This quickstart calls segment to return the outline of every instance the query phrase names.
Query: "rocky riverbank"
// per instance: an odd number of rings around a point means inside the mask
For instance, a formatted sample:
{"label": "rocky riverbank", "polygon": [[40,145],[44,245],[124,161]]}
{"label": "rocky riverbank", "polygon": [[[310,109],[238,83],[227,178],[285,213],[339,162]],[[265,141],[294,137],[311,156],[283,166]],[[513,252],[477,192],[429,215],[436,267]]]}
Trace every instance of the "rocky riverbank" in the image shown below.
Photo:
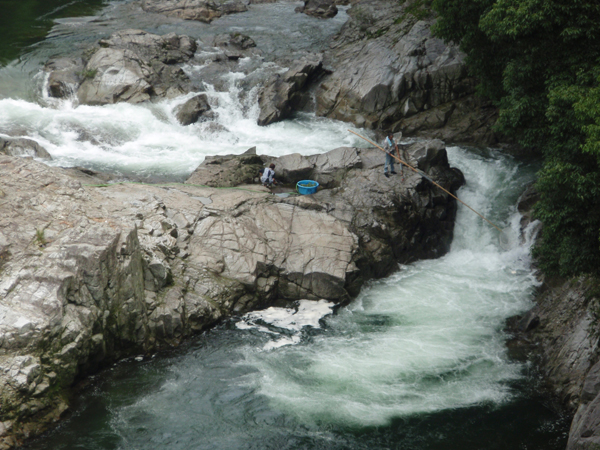
{"label": "rocky riverbank", "polygon": [[598,340],[599,281],[589,277],[570,280],[546,279],[541,287],[536,299],[536,306],[528,313],[511,324],[517,338],[512,345],[524,348],[543,374],[547,387],[563,405],[569,414],[574,414],[569,433],[567,450],[589,450],[597,448],[600,444],[600,411],[598,407],[600,400],[600,364]]}
{"label": "rocky riverbank", "polygon": [[431,26],[436,22],[435,14],[421,1],[394,2],[377,0],[373,1],[355,1],[348,12],[350,19],[335,38],[324,56],[324,64],[329,72],[320,82],[316,91],[317,114],[351,122],[362,127],[402,130],[405,135],[439,138],[447,142],[466,142],[470,144],[493,145],[498,143],[498,136],[491,130],[496,118],[496,109],[475,96],[476,82],[467,72],[463,54],[455,44],[447,44],[432,35]]}
{"label": "rocky riverbank", "polygon": [[[8,448],[44,430],[48,423],[58,420],[68,407],[68,392],[74,381],[121,357],[164,349],[230,315],[277,304],[290,304],[299,299],[325,299],[339,303],[349,300],[369,278],[387,276],[401,262],[442,255],[449,248],[456,209],[455,201],[415,173],[384,178],[382,153],[376,149],[339,148],[326,154],[309,157],[290,155],[277,159],[256,155],[253,149],[240,156],[208,158],[185,184],[151,185],[130,183],[105,184],[106,178],[89,171],[53,168],[30,159],[0,155],[2,217],[0,221],[0,395],[0,448]],[[449,167],[443,142],[426,140],[407,147],[411,162],[453,192],[464,182],[460,172]],[[258,184],[241,184],[262,165],[274,161],[282,181],[290,186],[307,175],[321,182],[324,188],[312,196],[276,196]]]}
{"label": "rocky riverbank", "polygon": [[[536,295],[534,307],[524,315],[512,318],[508,324],[509,331],[514,334],[514,339],[510,341],[509,347],[533,361],[543,376],[546,389],[551,393],[564,412],[573,416],[567,446],[568,450],[586,450],[595,449],[600,443],[600,414],[597,406],[600,401],[600,363],[598,319],[600,291],[598,280],[592,277],[584,277],[568,280],[545,276],[539,273],[541,284]],[[531,185],[522,197],[518,209],[523,215],[522,228],[532,221],[532,208],[538,198],[535,190]]]}
{"label": "rocky riverbank", "polygon": [[[260,110],[259,125],[267,125],[285,119],[296,111],[313,111],[319,115],[354,123],[360,127],[401,131],[407,136],[438,138],[444,141],[486,145],[498,145],[499,137],[491,130],[496,118],[496,109],[475,96],[475,81],[467,73],[464,56],[455,44],[447,44],[431,35],[431,27],[435,22],[435,15],[418,2],[397,2],[388,0],[354,1],[348,11],[349,20],[334,38],[328,51],[277,58],[269,69],[259,61],[269,61],[270,56],[249,36],[238,33],[215,35],[213,40],[197,41],[187,36],[171,34],[160,36],[141,30],[123,30],[103,39],[83,53],[81,58],[65,57],[49,61],[45,68],[49,75],[48,91],[51,97],[75,97],[80,104],[98,105],[122,102],[136,103],[173,97],[201,90],[205,81],[220,90],[224,75],[234,71],[246,74],[244,89],[257,91]],[[253,6],[235,2],[169,2],[153,0],[142,2],[144,11],[169,15],[182,19],[196,19],[221,14],[223,9],[240,12]],[[181,65],[194,62],[203,65],[197,74],[201,77],[192,81]],[[314,5],[307,3],[308,10],[335,8],[334,1],[324,1]],[[200,60],[194,60],[197,49],[204,55]]]}

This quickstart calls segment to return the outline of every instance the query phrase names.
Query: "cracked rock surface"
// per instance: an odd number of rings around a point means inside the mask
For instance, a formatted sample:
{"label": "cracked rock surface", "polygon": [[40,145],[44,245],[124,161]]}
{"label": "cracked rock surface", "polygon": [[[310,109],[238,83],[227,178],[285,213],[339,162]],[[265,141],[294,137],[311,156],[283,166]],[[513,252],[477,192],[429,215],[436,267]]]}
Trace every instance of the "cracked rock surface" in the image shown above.
{"label": "cracked rock surface", "polygon": [[[344,302],[356,294],[367,279],[385,276],[397,268],[397,262],[442,255],[449,247],[456,208],[454,201],[417,175],[383,177],[383,155],[372,149],[340,148],[323,155],[310,156],[290,155],[278,159],[253,154],[208,158],[186,184],[153,185],[133,184],[102,184],[106,180],[76,169],[53,168],[31,159],[0,155],[0,177],[2,184],[0,227],[0,448],[16,447],[23,438],[40,433],[68,408],[68,392],[74,381],[117,359],[167,348],[233,314],[304,299]],[[284,181],[292,185],[299,176],[320,180],[326,188],[311,196],[278,197],[258,184],[236,185],[228,171],[240,171],[246,163],[255,167],[274,160]],[[460,174],[448,166],[442,141],[425,141],[406,148],[412,162],[453,191],[463,182]],[[193,183],[200,173],[205,183]],[[221,190],[223,179],[231,186]]]}

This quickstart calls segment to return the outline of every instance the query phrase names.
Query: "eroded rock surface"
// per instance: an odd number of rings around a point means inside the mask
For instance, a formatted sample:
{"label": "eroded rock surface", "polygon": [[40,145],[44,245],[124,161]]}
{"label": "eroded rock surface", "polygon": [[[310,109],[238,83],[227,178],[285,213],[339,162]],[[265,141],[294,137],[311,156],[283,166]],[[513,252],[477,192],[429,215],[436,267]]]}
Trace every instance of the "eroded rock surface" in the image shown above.
{"label": "eroded rock surface", "polygon": [[243,2],[236,0],[142,0],[142,7],[145,11],[157,13],[186,20],[195,20],[207,23],[224,15],[229,14],[247,11],[247,7]]}
{"label": "eroded rock surface", "polygon": [[49,83],[49,95],[61,98],[76,93],[79,102],[83,104],[100,105],[122,102],[139,103],[155,97],[174,97],[189,92],[193,86],[179,65],[192,58],[196,50],[196,42],[187,36],[179,36],[172,33],[162,36],[155,35],[144,31],[131,29],[117,32],[108,39],[100,40],[97,47],[86,53],[89,59],[79,60],[64,58],[49,61],[45,69],[50,72]]}
{"label": "eroded rock surface", "polygon": [[[384,276],[397,268],[397,262],[441,255],[449,246],[456,206],[453,200],[416,175],[386,179],[382,174],[383,156],[378,150],[343,148],[310,158],[291,155],[275,162],[283,169],[282,176],[292,184],[298,175],[310,174],[330,187],[310,196],[277,197],[258,184],[218,189],[232,179],[224,167],[235,173],[246,159],[249,165],[272,160],[249,151],[246,155],[207,159],[202,177],[208,185],[212,175],[215,188],[192,184],[169,185],[114,184],[102,187],[98,178],[82,171],[52,168],[34,160],[0,155],[0,177],[3,181],[0,238],[0,449],[18,444],[22,438],[40,433],[48,423],[59,419],[68,406],[66,393],[75,379],[119,358],[167,347],[233,313],[306,299],[324,299],[342,303],[357,293],[366,279]],[[429,168],[429,175],[452,190],[462,183],[461,175],[448,167],[442,142],[430,141],[408,148],[413,162]],[[293,172],[297,160],[308,172]]]}
{"label": "eroded rock surface", "polygon": [[322,18],[330,18],[335,16],[338,12],[335,1],[331,0],[305,0],[303,6],[296,8],[296,12],[300,12],[312,16]]}
{"label": "eroded rock surface", "polygon": [[4,138],[0,137],[0,154],[10,155],[8,156],[34,157],[44,159],[53,159],[46,149],[33,140],[25,138]]}
{"label": "eroded rock surface", "polygon": [[[385,178],[383,174],[384,155],[380,150],[342,147],[320,155],[305,156],[292,154],[277,158],[256,155],[254,148],[239,156],[230,155],[208,158],[189,178],[188,183],[231,186],[256,176],[258,168],[274,163],[277,180],[292,187],[300,180],[311,179],[319,182],[324,189],[308,197],[302,196],[290,198],[288,202],[308,208],[324,210],[330,215],[343,222],[359,239],[361,246],[357,254],[356,264],[360,267],[358,286],[365,279],[387,275],[398,261],[407,262],[420,258],[430,258],[442,255],[449,249],[455,213],[455,203],[449,196],[415,173],[405,169],[404,182],[400,175]],[[442,141],[433,140],[413,143],[404,150],[410,164],[433,176],[449,191],[456,190],[464,181],[461,173],[449,167],[445,147]]]}
{"label": "eroded rock surface", "polygon": [[307,86],[312,82],[321,74],[322,68],[322,56],[318,55],[312,55],[294,62],[290,68],[282,75],[276,75],[266,82],[265,87],[260,93],[258,98],[260,110],[260,115],[258,121],[258,125],[267,125],[284,119],[289,117],[293,111],[301,109],[302,105],[307,102],[306,91]]}
{"label": "eroded rock surface", "polygon": [[475,82],[467,73],[463,55],[455,44],[447,44],[432,36],[430,29],[435,20],[434,15],[416,2],[397,2],[384,0],[353,2],[348,13],[351,17],[331,43],[331,50],[325,53],[325,66],[334,73],[323,79],[317,92],[317,113],[324,116],[352,122],[361,127],[401,130],[406,136],[415,135],[446,139],[447,141],[492,144],[498,139],[491,130],[496,110],[474,97]]}

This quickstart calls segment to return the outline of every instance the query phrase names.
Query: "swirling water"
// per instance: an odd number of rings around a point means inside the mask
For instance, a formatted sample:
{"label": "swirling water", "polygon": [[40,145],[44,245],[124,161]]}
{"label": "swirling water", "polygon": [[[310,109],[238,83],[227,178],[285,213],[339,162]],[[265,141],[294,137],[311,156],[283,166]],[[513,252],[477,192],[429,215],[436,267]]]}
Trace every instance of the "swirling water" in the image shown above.
{"label": "swirling water", "polygon": [[[273,309],[228,321],[170,353],[123,362],[91,379],[81,393],[71,417],[52,432],[30,444],[30,449],[319,449],[564,449],[567,424],[536,389],[536,374],[527,363],[508,358],[504,320],[529,308],[536,281],[530,266],[529,252],[532,236],[523,241],[519,238],[519,217],[515,205],[523,186],[534,178],[534,168],[495,151],[449,148],[450,162],[464,171],[468,184],[460,190],[460,198],[506,229],[508,247],[498,245],[498,232],[460,205],[451,252],[442,258],[404,266],[388,278],[370,283],[349,306],[337,309],[326,303],[300,303],[295,310]],[[344,145],[363,145],[346,131],[349,125],[304,114],[268,127],[257,127],[256,91],[244,91],[246,78],[278,69],[275,58],[245,59],[237,72],[219,74],[219,79],[199,84],[217,113],[216,126],[205,123],[184,127],[175,121],[172,110],[188,97],[140,105],[81,106],[72,100],[56,101],[44,95],[45,75],[39,68],[51,56],[81,53],[87,45],[121,28],[134,27],[161,34],[176,31],[199,39],[200,54],[184,68],[191,77],[201,77],[212,35],[229,31],[245,32],[276,56],[322,47],[344,22],[344,10],[335,21],[320,21],[292,12],[297,3],[256,5],[250,12],[219,19],[209,26],[143,14],[134,1],[94,2],[86,17],[56,18],[47,38],[22,51],[19,58],[0,68],[0,135],[32,137],[51,152],[54,166],[83,166],[131,178],[182,180],[209,154],[240,153],[254,145],[261,154],[319,153]]]}
{"label": "swirling water", "polygon": [[504,320],[531,307],[531,296],[536,284],[528,256],[531,239],[519,240],[519,216],[513,207],[524,183],[532,179],[533,169],[492,151],[476,153],[459,148],[449,148],[451,162],[465,172],[468,182],[459,195],[506,227],[510,248],[499,246],[497,232],[464,207],[460,206],[451,251],[444,257],[403,266],[391,277],[370,283],[350,305],[334,311],[327,302],[303,302],[295,309],[271,309],[228,321],[170,354],[122,363],[103,373],[88,387],[71,419],[57,430],[32,445],[31,449],[264,449],[531,449],[548,450],[565,448],[566,423],[535,390],[535,374],[527,363],[511,360],[507,354]]}

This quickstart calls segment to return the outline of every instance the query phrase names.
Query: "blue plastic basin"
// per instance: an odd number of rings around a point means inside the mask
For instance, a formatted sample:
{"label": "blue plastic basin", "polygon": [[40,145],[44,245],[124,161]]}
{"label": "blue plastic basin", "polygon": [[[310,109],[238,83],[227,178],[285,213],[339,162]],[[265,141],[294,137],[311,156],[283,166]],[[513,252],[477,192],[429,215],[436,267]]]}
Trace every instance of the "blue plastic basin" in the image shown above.
{"label": "blue plastic basin", "polygon": [[309,180],[303,180],[298,182],[296,187],[299,194],[306,195],[313,194],[317,192],[317,189],[319,185],[319,183],[315,181]]}

